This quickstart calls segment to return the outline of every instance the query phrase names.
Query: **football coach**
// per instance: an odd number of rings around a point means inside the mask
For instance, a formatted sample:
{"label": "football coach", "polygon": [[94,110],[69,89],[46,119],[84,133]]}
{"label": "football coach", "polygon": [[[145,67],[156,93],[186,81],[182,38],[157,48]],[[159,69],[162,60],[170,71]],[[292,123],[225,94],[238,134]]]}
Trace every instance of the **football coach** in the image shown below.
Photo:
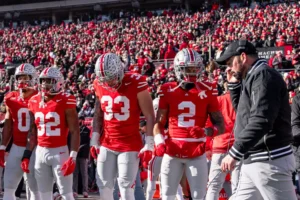
{"label": "football coach", "polygon": [[222,161],[221,167],[223,171],[232,170],[235,166],[236,161],[243,160],[237,191],[229,200],[297,200],[296,195],[292,180],[292,173],[295,169],[295,159],[292,153],[291,145],[293,138],[291,130],[291,109],[289,103],[289,97],[286,85],[280,73],[268,66],[266,60],[258,58],[258,54],[256,48],[249,42],[245,40],[239,40],[231,43],[223,52],[217,60],[219,64],[228,66],[226,72],[227,72],[228,88],[230,92],[232,102],[237,114],[234,131],[235,141],[228,154]]}

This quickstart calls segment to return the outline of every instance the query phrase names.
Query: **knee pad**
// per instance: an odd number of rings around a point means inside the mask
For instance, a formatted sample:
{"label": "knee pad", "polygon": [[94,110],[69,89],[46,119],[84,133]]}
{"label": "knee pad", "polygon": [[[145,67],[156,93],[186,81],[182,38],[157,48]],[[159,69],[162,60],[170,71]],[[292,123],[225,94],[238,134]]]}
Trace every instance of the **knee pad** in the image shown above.
{"label": "knee pad", "polygon": [[39,192],[40,198],[43,200],[53,200],[53,195],[52,191],[50,192],[44,192],[46,193]]}
{"label": "knee pad", "polygon": [[162,200],[174,200],[176,197],[176,195],[173,195],[169,196],[163,195],[162,198]]}
{"label": "knee pad", "polygon": [[33,200],[42,200],[40,196],[40,193],[37,191],[34,192],[32,191],[29,192],[30,198],[28,199]]}
{"label": "knee pad", "polygon": [[119,186],[119,188],[134,188],[135,182],[136,181],[132,181],[126,180],[122,178],[117,178]]}
{"label": "knee pad", "polygon": [[69,193],[65,194],[61,194],[61,198],[62,196],[64,200],[74,200],[74,198],[73,193]]}
{"label": "knee pad", "polygon": [[16,200],[15,193],[16,190],[14,189],[4,189],[4,193],[3,198],[5,200]]}
{"label": "knee pad", "polygon": [[100,199],[113,200],[113,189],[106,187],[100,187],[99,189],[100,195]]}

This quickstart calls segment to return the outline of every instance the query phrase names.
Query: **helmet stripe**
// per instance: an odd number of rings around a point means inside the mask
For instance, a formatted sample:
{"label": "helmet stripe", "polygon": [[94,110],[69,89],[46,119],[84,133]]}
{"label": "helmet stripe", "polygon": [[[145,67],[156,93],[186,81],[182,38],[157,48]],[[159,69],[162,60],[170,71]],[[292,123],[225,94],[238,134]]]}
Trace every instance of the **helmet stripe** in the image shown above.
{"label": "helmet stripe", "polygon": [[104,78],[105,75],[104,72],[104,65],[103,67],[104,61],[104,57],[105,59],[106,54],[105,54],[101,56],[100,63],[100,72]]}
{"label": "helmet stripe", "polygon": [[25,64],[23,63],[20,68],[20,72],[24,72],[24,68]]}
{"label": "helmet stripe", "polygon": [[195,58],[194,53],[191,49],[187,49],[190,57],[190,62],[194,62],[195,61],[194,56]]}
{"label": "helmet stripe", "polygon": [[49,67],[45,69],[44,74],[45,75],[47,75],[48,71],[49,71],[50,67]]}

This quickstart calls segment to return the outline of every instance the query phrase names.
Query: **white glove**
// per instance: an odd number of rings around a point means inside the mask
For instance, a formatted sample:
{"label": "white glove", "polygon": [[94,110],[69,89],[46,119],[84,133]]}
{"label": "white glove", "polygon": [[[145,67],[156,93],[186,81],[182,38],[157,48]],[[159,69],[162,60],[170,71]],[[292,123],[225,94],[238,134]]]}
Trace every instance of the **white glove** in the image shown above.
{"label": "white glove", "polygon": [[142,153],[146,151],[152,151],[153,153],[154,149],[154,137],[152,136],[146,136],[145,140],[145,144],[144,146],[140,151],[140,153]]}

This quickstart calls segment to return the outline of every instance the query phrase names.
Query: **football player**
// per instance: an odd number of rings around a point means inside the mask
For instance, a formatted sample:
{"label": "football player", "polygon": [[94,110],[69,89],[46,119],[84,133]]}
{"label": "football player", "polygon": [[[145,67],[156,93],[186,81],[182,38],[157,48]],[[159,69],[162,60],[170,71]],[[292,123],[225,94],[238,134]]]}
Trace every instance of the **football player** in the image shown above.
{"label": "football player", "polygon": [[[162,85],[160,92],[159,108],[157,112],[156,121],[154,128],[155,144],[158,151],[165,152],[161,166],[161,174],[162,196],[162,200],[174,200],[179,183],[184,172],[186,173],[193,200],[199,200],[204,198],[206,192],[206,188],[208,177],[208,172],[205,151],[205,146],[206,136],[212,136],[223,133],[224,129],[223,118],[219,110],[217,98],[214,94],[214,89],[211,83],[201,81],[201,74],[203,66],[202,58],[196,51],[189,49],[184,49],[178,52],[174,60],[174,66],[176,75],[178,82],[170,82]],[[162,133],[165,125],[168,120],[169,124],[168,137],[165,141]],[[204,128],[208,115],[213,123],[213,127]]]}
{"label": "football player", "polygon": [[[151,158],[154,147],[153,133],[154,115],[152,100],[147,89],[148,85],[144,77],[138,74],[124,74],[124,69],[123,64],[118,56],[112,53],[108,53],[100,56],[96,63],[95,70],[97,77],[94,83],[97,98],[95,106],[95,111],[93,123],[93,130],[91,142],[91,152],[99,152],[97,160],[97,171],[100,181],[100,199],[105,200],[113,200],[113,190],[116,174],[118,174],[117,180],[119,185],[120,192],[122,200],[134,200],[134,183],[138,169],[139,163],[139,156],[144,166],[147,166]],[[147,129],[144,148],[139,131],[139,121],[141,110],[145,117]]]}
{"label": "football player", "polygon": [[[39,77],[38,88],[39,86],[39,94],[32,97],[29,101],[29,106],[30,127],[28,137],[28,143],[23,155],[21,166],[24,172],[28,173],[29,172],[28,164],[33,150],[37,145],[35,154],[36,158],[34,167],[35,173],[35,177],[38,183],[39,192],[42,200],[53,200],[52,193],[54,179],[57,184],[61,195],[66,200],[72,200],[74,199],[72,190],[73,172],[75,168],[76,159],[80,141],[79,132],[79,125],[78,116],[76,110],[76,101],[74,96],[60,92],[63,85],[63,77],[60,71],[55,67],[48,67],[42,71]],[[69,131],[71,135],[70,155],[67,144],[67,138]]]}
{"label": "football player", "polygon": [[[15,73],[14,78],[16,91],[12,91],[5,96],[6,112],[5,120],[2,143],[0,147],[0,166],[4,167],[5,150],[12,136],[13,138],[13,143],[8,157],[6,163],[4,175],[4,194],[3,199],[8,200],[16,199],[15,192],[23,176],[26,183],[29,188],[31,199],[40,199],[35,178],[32,170],[32,173],[24,174],[23,172],[20,166],[23,153],[25,149],[27,141],[27,136],[30,126],[28,104],[29,99],[38,92],[34,88],[37,78],[35,67],[26,63],[17,67]],[[29,168],[33,170],[34,162],[34,156],[29,164]]]}

